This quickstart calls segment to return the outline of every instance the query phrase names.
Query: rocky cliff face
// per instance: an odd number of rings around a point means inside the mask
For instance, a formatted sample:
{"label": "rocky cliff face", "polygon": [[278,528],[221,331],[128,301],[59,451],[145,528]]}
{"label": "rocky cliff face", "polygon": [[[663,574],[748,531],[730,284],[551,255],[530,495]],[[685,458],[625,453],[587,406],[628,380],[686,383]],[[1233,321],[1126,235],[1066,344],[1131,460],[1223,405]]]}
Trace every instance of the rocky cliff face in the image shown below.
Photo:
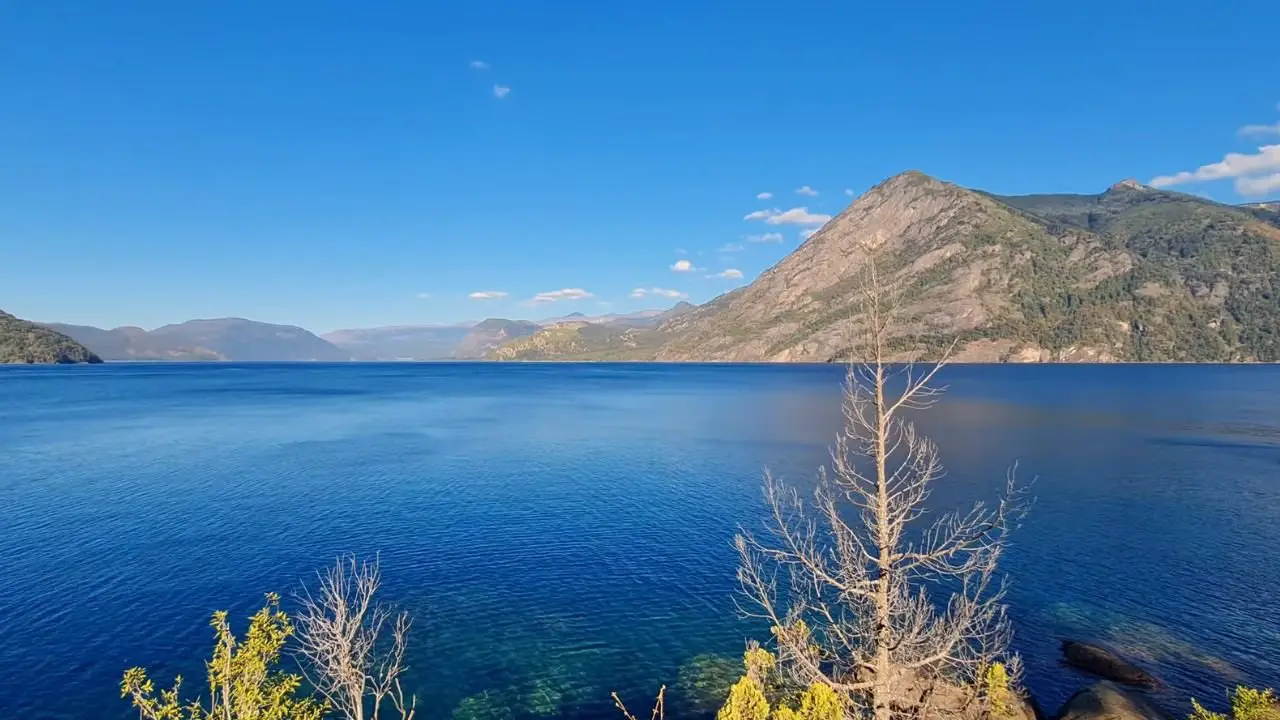
{"label": "rocky cliff face", "polygon": [[[720,307],[666,327],[673,337],[657,355],[663,360],[796,361],[830,361],[847,348],[847,321],[858,314],[862,271],[873,257],[885,284],[899,290],[901,323],[893,329],[903,355],[929,351],[907,338],[965,337],[960,359],[993,361],[1041,354],[1043,348],[991,330],[1022,314],[1024,297],[1043,291],[1085,290],[1132,268],[1127,255],[1082,232],[1054,233],[1000,201],[912,171],[896,176],[867,192],[784,260]],[[1116,338],[1109,331],[1091,339],[1097,356],[1113,355]]]}

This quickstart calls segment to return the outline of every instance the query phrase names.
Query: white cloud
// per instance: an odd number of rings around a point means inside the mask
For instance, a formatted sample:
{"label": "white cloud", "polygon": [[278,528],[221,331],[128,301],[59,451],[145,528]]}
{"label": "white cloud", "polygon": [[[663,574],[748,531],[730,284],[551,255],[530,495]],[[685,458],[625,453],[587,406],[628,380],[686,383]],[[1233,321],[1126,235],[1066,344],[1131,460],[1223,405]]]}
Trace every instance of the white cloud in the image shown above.
{"label": "white cloud", "polygon": [[654,287],[655,288],[636,288],[630,293],[630,297],[635,298],[642,298],[650,295],[663,297],[673,299],[686,299],[688,294],[677,290]]}
{"label": "white cloud", "polygon": [[820,193],[807,185],[798,188],[794,191],[796,194],[813,197],[818,195]]}
{"label": "white cloud", "polygon": [[810,213],[807,207],[797,207],[784,211],[775,208],[756,211],[744,216],[744,220],[750,221],[755,220],[760,220],[773,225],[793,224],[802,225],[822,225],[831,219],[830,215],[819,213]]}
{"label": "white cloud", "polygon": [[742,251],[745,247],[741,244],[735,243],[729,243],[717,249],[717,252],[724,253],[733,253]]}
{"label": "white cloud", "polygon": [[759,235],[751,235],[746,238],[749,242],[756,243],[772,243],[781,242],[783,239],[783,234],[776,232],[770,232]]}
{"label": "white cloud", "polygon": [[559,290],[537,293],[528,303],[534,305],[549,303],[553,303],[562,300],[579,300],[594,297],[593,294],[580,288],[567,288]]}
{"label": "white cloud", "polygon": [[418,299],[430,299],[432,296],[432,294],[427,292],[421,292],[414,295]]}
{"label": "white cloud", "polygon": [[478,291],[470,293],[468,297],[474,300],[482,300],[501,299],[507,297],[508,293],[504,291],[495,291],[489,290],[487,291]]}
{"label": "white cloud", "polygon": [[778,208],[753,211],[742,218],[747,221],[760,220],[765,220],[781,212]]}
{"label": "white cloud", "polygon": [[743,274],[741,270],[734,268],[730,268],[714,275],[717,277],[728,279],[743,279]]}
{"label": "white cloud", "polygon": [[1272,134],[1280,135],[1280,122],[1270,125],[1252,124],[1244,126],[1238,131],[1238,135],[1247,137],[1271,135]]}
{"label": "white cloud", "polygon": [[757,194],[756,198],[760,200],[767,200],[773,197],[773,193],[765,191],[767,192],[762,192]]}
{"label": "white cloud", "polygon": [[493,87],[493,93],[496,98],[502,99],[508,96],[511,91],[509,87],[496,84]]}
{"label": "white cloud", "polygon": [[684,248],[676,248],[675,252],[679,255],[684,255],[688,254],[688,250]]}
{"label": "white cloud", "polygon": [[818,228],[809,228],[803,229],[799,232],[799,238],[802,240],[806,240],[818,232]]}
{"label": "white cloud", "polygon": [[807,207],[797,207],[772,216],[766,219],[766,223],[774,225],[788,224],[805,225],[822,225],[832,219],[830,215],[819,213],[810,213]]}
{"label": "white cloud", "polygon": [[477,70],[486,70],[491,68],[490,63],[480,60],[472,60],[469,64],[470,68]]}
{"label": "white cloud", "polygon": [[1280,190],[1280,172],[1268,175],[1240,178],[1236,180],[1235,185],[1236,191],[1242,196],[1263,196]]}
{"label": "white cloud", "polygon": [[853,197],[856,193],[851,189],[847,188],[843,191],[845,195],[849,197]]}
{"label": "white cloud", "polygon": [[1232,178],[1244,178],[1248,176],[1280,171],[1280,144],[1261,146],[1257,154],[1229,153],[1219,162],[1201,166],[1193,171],[1183,171],[1170,175],[1154,177],[1149,184],[1155,187],[1164,187],[1187,183]]}
{"label": "white cloud", "polygon": [[686,259],[680,259],[670,266],[670,269],[675,272],[683,273],[692,272],[694,269],[692,263]]}

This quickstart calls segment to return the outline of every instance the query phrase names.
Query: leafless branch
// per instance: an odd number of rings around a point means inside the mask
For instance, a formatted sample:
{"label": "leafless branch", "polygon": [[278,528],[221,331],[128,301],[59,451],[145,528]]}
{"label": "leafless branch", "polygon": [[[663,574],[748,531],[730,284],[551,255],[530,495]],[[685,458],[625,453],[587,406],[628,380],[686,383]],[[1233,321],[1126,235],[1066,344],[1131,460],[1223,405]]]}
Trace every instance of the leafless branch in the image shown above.
{"label": "leafless branch", "polygon": [[[375,595],[381,584],[379,559],[360,561],[354,555],[337,559],[332,567],[317,573],[317,587],[314,594],[305,584],[297,596],[301,607],[296,622],[304,675],[335,711],[348,720],[380,720],[385,707],[391,717],[412,720],[416,710],[416,697],[405,697],[400,679],[406,669],[405,656],[411,620],[408,614],[375,602]],[[389,627],[389,638],[382,633]]]}
{"label": "leafless branch", "polygon": [[[651,714],[651,720],[663,720],[665,716],[664,699],[665,689],[665,685],[660,688],[657,697],[656,702]],[[635,716],[627,710],[624,704],[618,696],[616,692],[610,694],[616,706],[622,713],[626,720],[637,720]]]}

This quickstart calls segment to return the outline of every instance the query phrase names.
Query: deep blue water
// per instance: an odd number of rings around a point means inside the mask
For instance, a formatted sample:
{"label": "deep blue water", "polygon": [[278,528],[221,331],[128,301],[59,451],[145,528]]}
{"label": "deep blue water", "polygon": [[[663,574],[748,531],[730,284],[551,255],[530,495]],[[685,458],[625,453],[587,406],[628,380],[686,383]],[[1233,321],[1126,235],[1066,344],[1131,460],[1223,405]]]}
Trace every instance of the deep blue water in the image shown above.
{"label": "deep blue water", "polygon": [[[641,707],[661,683],[675,686],[681,667],[703,652],[735,655],[758,629],[736,618],[734,529],[759,521],[762,467],[804,486],[822,462],[839,421],[840,367],[568,365],[125,365],[90,367],[0,367],[0,717],[32,719],[132,717],[117,691],[120,674],[128,665],[147,665],[162,682],[181,671],[197,690],[210,644],[209,612],[228,607],[240,626],[267,590],[286,594],[340,552],[381,553],[386,595],[415,613],[410,679],[426,718],[447,717],[464,698],[480,694],[520,715],[535,707],[565,717],[610,717],[611,689]],[[1087,681],[1056,665],[1056,642],[1065,635],[1104,640],[1128,650],[1176,689],[1160,700],[1181,716],[1189,693],[1217,702],[1230,683],[1280,684],[1280,367],[954,366],[944,373],[952,391],[919,422],[938,442],[949,473],[932,500],[942,506],[994,492],[1012,461],[1035,485],[1036,504],[1005,560],[1018,645],[1028,661],[1030,686],[1050,710]]]}

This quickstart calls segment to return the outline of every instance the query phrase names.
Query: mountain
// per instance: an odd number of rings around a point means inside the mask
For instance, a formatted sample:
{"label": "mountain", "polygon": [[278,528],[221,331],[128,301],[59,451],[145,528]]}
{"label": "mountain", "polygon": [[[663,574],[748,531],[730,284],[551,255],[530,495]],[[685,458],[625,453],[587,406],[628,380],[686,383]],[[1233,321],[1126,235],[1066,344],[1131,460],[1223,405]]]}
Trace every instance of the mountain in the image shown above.
{"label": "mountain", "polygon": [[861,271],[873,258],[884,282],[901,297],[901,318],[888,349],[897,358],[936,356],[953,338],[958,340],[958,361],[1280,361],[1280,229],[1258,214],[1266,209],[1234,207],[1124,181],[1097,195],[1038,195],[1003,197],[964,188],[912,171],[895,176],[868,191],[784,259],[748,285],[671,319],[624,344],[584,350],[582,341],[550,338],[536,349],[504,348],[502,358],[581,359],[585,354],[610,359],[681,361],[834,361],[849,355],[844,335],[850,318],[856,319]]}
{"label": "mountain", "polygon": [[536,323],[529,321],[517,321],[495,318],[490,318],[476,324],[458,344],[453,351],[453,357],[459,359],[482,359],[490,352],[507,342],[534,334],[541,327]]}
{"label": "mountain", "polygon": [[151,360],[158,361],[220,361],[228,359],[213,350],[201,347],[176,345],[162,337],[153,338],[142,328],[125,326],[109,330],[89,326],[50,323],[45,326],[69,336],[92,350],[98,355],[108,361]]}
{"label": "mountain", "polygon": [[1240,206],[1265,222],[1280,228],[1280,201],[1273,201],[1247,204]]}
{"label": "mountain", "polygon": [[299,327],[269,324],[237,318],[195,320],[161,327],[149,332],[137,327],[124,327],[107,330],[86,326],[51,324],[47,326],[77,340],[107,360],[206,361],[345,361],[351,359],[350,355],[332,344]]}
{"label": "mountain", "polygon": [[488,353],[488,359],[532,361],[567,359],[578,360],[651,360],[661,346],[664,336],[653,330],[668,320],[680,317],[693,311],[698,307],[683,301],[666,311],[655,310],[616,316],[604,316],[575,321],[563,321],[538,329],[535,333],[505,343]]}
{"label": "mountain", "polygon": [[545,327],[567,322],[587,322],[595,324],[607,324],[624,323],[637,326],[652,322],[652,320],[665,312],[658,309],[648,309],[622,314],[606,314],[589,316],[581,312],[576,312],[563,316],[543,319],[535,322],[539,325]]}
{"label": "mountain", "polygon": [[357,360],[404,360],[427,361],[453,358],[455,350],[473,330],[473,325],[452,325],[448,326],[401,326],[340,330],[325,334],[321,338],[337,346]]}
{"label": "mountain", "polygon": [[32,322],[24,321],[0,310],[0,364],[45,364],[102,363],[101,359],[87,348],[66,335]]}
{"label": "mountain", "polygon": [[621,325],[570,321],[540,329],[536,333],[504,343],[487,354],[490,360],[512,360],[531,361],[569,359],[586,361],[593,360],[620,360],[636,355],[650,355],[658,349],[662,337],[653,331]]}

